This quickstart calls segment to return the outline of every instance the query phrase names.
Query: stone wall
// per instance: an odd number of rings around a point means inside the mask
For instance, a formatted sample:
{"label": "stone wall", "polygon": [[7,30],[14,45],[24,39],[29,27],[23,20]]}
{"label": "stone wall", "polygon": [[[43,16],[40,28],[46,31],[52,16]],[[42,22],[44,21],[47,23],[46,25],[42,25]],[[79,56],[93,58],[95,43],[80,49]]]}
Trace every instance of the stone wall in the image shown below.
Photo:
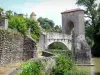
{"label": "stone wall", "polygon": [[24,36],[17,32],[10,30],[8,30],[0,29],[0,65],[6,65],[4,64],[14,63],[20,61],[27,60],[34,57],[36,54],[36,46],[34,45],[36,45],[35,41],[28,37],[29,36]]}
{"label": "stone wall", "polygon": [[36,43],[32,38],[25,36],[24,38],[23,51],[24,58],[23,58],[25,61],[31,58],[32,58],[36,57],[37,53],[36,55],[37,50]]}

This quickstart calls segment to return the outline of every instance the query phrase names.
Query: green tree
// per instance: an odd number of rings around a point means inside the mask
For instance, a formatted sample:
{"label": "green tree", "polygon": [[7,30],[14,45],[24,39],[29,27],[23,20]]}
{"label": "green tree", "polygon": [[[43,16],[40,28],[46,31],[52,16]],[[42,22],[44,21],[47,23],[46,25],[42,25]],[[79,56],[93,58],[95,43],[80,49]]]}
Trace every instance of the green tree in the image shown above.
{"label": "green tree", "polygon": [[2,8],[0,8],[0,15],[3,13],[4,9]]}
{"label": "green tree", "polygon": [[19,16],[15,15],[17,16],[13,16],[9,19],[9,23],[8,27],[12,29],[15,29],[21,33],[25,35],[27,31],[27,28],[25,18],[21,16]]}
{"label": "green tree", "polygon": [[28,28],[32,29],[31,30],[31,33],[34,38],[38,39],[41,31],[40,32],[40,27],[37,21],[36,21],[32,19],[26,19],[27,27]]}
{"label": "green tree", "polygon": [[61,28],[61,26],[60,28],[57,24],[54,28],[54,31],[57,32],[61,32],[62,31]]}
{"label": "green tree", "polygon": [[86,22],[86,28],[85,26],[86,30],[86,36],[87,36],[92,40],[93,40],[94,43],[92,47],[92,54],[95,56],[100,56],[100,51],[99,47],[100,45],[100,41],[98,44],[97,41],[98,41],[96,37],[100,35],[99,33],[98,35],[99,29],[99,24],[100,18],[99,20],[100,9],[100,4],[98,5],[97,3],[96,5],[96,0],[78,0],[77,3],[78,5],[83,6],[84,6],[86,10],[85,9],[85,14],[87,18],[88,16],[88,20]]}
{"label": "green tree", "polygon": [[[8,27],[12,29],[16,30],[24,35],[27,35],[28,34],[28,30],[30,27],[30,32],[32,37],[37,40],[38,40],[41,30],[41,27],[38,22],[33,19],[31,19],[23,16],[26,16],[23,14],[17,14],[15,11],[13,16],[13,11],[11,10],[7,10],[5,14],[6,14],[6,16],[8,19]],[[1,16],[4,10],[3,8],[0,8],[0,16],[3,17]],[[52,25],[52,21],[48,22]]]}
{"label": "green tree", "polygon": [[13,16],[13,11],[9,10],[7,11],[6,12],[6,16],[8,19],[11,18],[12,14]]}
{"label": "green tree", "polygon": [[21,33],[25,35],[28,34],[28,30],[30,27],[30,32],[32,37],[36,40],[38,40],[39,36],[41,31],[40,32],[40,27],[37,21],[34,20],[29,18],[24,18],[23,16],[15,15],[13,17],[12,15],[10,19],[9,17],[9,23],[8,27],[12,29],[14,29]]}
{"label": "green tree", "polygon": [[53,28],[54,30],[54,25],[55,25],[53,21],[47,18],[44,18],[40,17],[39,19],[38,17],[38,22],[40,22],[40,26],[46,31],[54,31]]}
{"label": "green tree", "polygon": [[96,25],[96,28],[94,34],[95,38],[94,39],[94,44],[92,48],[92,54],[97,57],[100,57],[100,16]]}

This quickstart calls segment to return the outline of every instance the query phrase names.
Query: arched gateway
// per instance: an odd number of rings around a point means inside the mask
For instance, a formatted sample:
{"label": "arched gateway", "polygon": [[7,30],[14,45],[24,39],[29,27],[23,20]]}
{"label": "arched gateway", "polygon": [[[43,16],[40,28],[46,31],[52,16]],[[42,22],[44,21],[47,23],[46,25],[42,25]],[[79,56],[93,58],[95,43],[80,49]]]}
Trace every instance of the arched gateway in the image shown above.
{"label": "arched gateway", "polygon": [[75,57],[75,59],[77,64],[91,64],[90,60],[91,56],[90,48],[85,39],[84,30],[84,10],[77,8],[79,9],[74,9],[65,11],[61,13],[62,15],[62,33],[52,33],[54,32],[50,33],[46,33],[46,32],[42,34],[41,34],[40,38],[40,42],[41,48],[45,50],[46,49],[48,49],[48,45],[49,45],[54,42],[58,42],[56,41],[64,43],[69,49],[70,51],[71,49]]}

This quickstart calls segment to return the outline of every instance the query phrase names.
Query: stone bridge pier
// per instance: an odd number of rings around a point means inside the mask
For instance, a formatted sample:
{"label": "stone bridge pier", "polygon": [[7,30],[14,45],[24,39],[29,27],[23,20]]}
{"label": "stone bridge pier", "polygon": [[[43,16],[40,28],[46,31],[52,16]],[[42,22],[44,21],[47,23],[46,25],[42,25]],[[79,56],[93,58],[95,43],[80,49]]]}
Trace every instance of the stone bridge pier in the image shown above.
{"label": "stone bridge pier", "polygon": [[69,10],[67,10],[61,13],[62,15],[62,32],[68,35],[73,35],[72,38],[72,50],[75,57],[76,63],[79,64],[83,64],[81,65],[86,64],[84,65],[88,64],[91,64],[91,50],[88,44],[85,39],[85,32],[84,27],[85,29],[84,24],[84,10],[83,10],[79,8],[75,9]]}

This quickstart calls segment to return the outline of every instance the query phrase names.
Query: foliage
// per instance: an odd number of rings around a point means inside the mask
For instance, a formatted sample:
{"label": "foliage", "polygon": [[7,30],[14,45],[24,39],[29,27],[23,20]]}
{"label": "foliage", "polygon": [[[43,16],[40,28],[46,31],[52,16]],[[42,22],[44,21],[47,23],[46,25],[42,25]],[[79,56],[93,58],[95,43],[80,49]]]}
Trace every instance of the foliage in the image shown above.
{"label": "foliage", "polygon": [[39,61],[35,62],[26,62],[22,67],[22,73],[21,71],[20,75],[40,75],[41,65],[42,65],[41,62],[37,62]]}
{"label": "foliage", "polygon": [[89,72],[81,70],[78,70],[76,66],[73,64],[75,64],[73,60],[72,53],[71,51],[67,50],[48,50],[51,52],[56,55],[58,55],[58,57],[56,59],[56,66],[57,67],[53,68],[52,73],[51,75],[90,75]]}
{"label": "foliage", "polygon": [[87,36],[91,39],[93,39],[93,36],[95,31],[95,27],[97,23],[97,18],[99,13],[97,11],[99,10],[95,8],[97,8],[97,4],[94,2],[97,0],[78,0],[77,3],[78,5],[83,6],[86,8],[85,13],[86,16],[84,16],[88,18],[89,19],[85,22],[86,36]]}
{"label": "foliage", "polygon": [[69,48],[65,47],[67,46],[60,42],[55,42],[51,44],[50,44],[48,48],[49,49],[56,49],[67,50]]}
{"label": "foliage", "polygon": [[32,34],[36,35],[38,38],[40,34],[40,27],[37,21],[36,21],[32,19],[26,19],[27,27],[28,28],[32,29],[30,30]]}
{"label": "foliage", "polygon": [[13,16],[12,12],[14,11],[9,10],[7,11],[6,12],[6,17],[9,19]]}
{"label": "foliage", "polygon": [[54,25],[55,25],[53,21],[48,19],[49,18],[44,18],[40,17],[39,19],[38,17],[38,22],[40,22],[41,27],[47,31],[53,31]]}
{"label": "foliage", "polygon": [[47,18],[44,18],[40,17],[39,19],[38,17],[38,22],[40,22],[40,26],[46,31],[49,32],[53,32],[51,31],[56,32],[61,32],[61,27],[60,27],[57,25],[55,26],[54,22],[51,20]]}
{"label": "foliage", "polygon": [[18,30],[19,32],[25,35],[27,31],[27,26],[26,25],[25,18],[21,17],[23,16],[19,16],[15,15],[17,16],[12,16],[9,20],[9,25],[8,26],[9,28]]}
{"label": "foliage", "polygon": [[54,22],[51,20],[47,18],[44,18],[40,17],[39,19],[38,17],[38,22],[40,22],[40,26],[46,31],[49,32],[53,32],[51,31],[56,32],[61,32],[61,27],[58,26],[60,25],[57,25],[55,26]]}
{"label": "foliage", "polygon": [[74,70],[75,68],[74,62],[72,58],[72,52],[68,50],[61,50],[57,49],[59,50],[50,50],[48,51],[56,55],[57,55],[56,60],[56,66],[53,70],[51,75],[66,75],[67,72],[70,71]]}
{"label": "foliage", "polygon": [[37,58],[31,61],[27,62],[21,66],[22,72],[21,71],[20,75],[50,75],[51,72],[53,67],[54,67],[55,63],[54,60],[55,62],[54,57],[49,57],[47,58]]}
{"label": "foliage", "polygon": [[[95,56],[100,56],[100,52],[99,55],[94,55],[95,53],[96,51],[96,53],[99,52],[99,46],[97,45],[100,45],[100,41],[98,44],[96,41],[99,41],[95,38],[98,37],[100,34],[98,34],[99,32],[100,27],[99,29],[99,27],[100,25],[98,24],[100,20],[99,15],[100,17],[100,3],[99,6],[96,2],[96,0],[78,0],[77,3],[78,5],[83,6],[84,6],[86,10],[85,9],[85,14],[88,19],[85,23],[86,36],[90,38],[92,40],[93,40],[94,43],[92,47],[92,55]],[[92,41],[91,42],[92,44]]]}
{"label": "foliage", "polygon": [[3,12],[5,10],[2,8],[0,8],[0,17]]}
{"label": "foliage", "polygon": [[40,30],[40,25],[39,27],[38,22],[35,21],[35,20],[27,18],[22,17],[24,16],[15,15],[11,15],[11,11],[8,11],[7,15],[8,14],[7,16],[9,17],[9,23],[8,27],[12,29],[14,29],[21,33],[25,35],[27,34],[29,27],[31,29],[30,32],[32,37],[37,40],[39,38]]}
{"label": "foliage", "polygon": [[61,27],[60,28],[57,24],[54,28],[54,31],[57,32],[61,33],[62,32]]}
{"label": "foliage", "polygon": [[31,37],[36,40],[39,40],[37,36],[35,34],[31,34]]}
{"label": "foliage", "polygon": [[[14,30],[16,30],[22,34],[25,35],[29,34],[28,33],[29,27],[30,29],[30,33],[33,38],[37,40],[38,40],[41,30],[41,27],[40,27],[38,22],[36,20],[29,18],[24,17],[24,14],[18,14],[14,12],[14,15],[13,12],[14,11],[8,10],[5,12],[5,14],[8,19],[8,28],[10,28]],[[1,18],[3,15],[2,14],[4,10],[3,8],[0,8],[0,12]],[[51,23],[50,22],[50,24],[51,24]]]}
{"label": "foliage", "polygon": [[52,49],[54,50],[47,50],[50,52],[56,55],[57,54],[63,55],[67,57],[72,59],[72,52],[69,50],[61,50],[57,49],[59,50],[55,49],[56,50]]}
{"label": "foliage", "polygon": [[96,26],[95,34],[94,43],[95,43],[92,48],[92,51],[91,51],[94,56],[99,57],[100,57],[100,18],[99,21]]}
{"label": "foliage", "polygon": [[22,71],[20,74],[21,75],[89,75],[87,72],[83,71],[78,71],[74,64],[74,61],[70,58],[64,55],[59,53],[58,55],[57,53],[57,57],[51,58],[53,57],[44,58],[36,59],[33,61],[27,62],[21,67]]}
{"label": "foliage", "polygon": [[27,62],[21,67],[22,71],[20,74],[21,75],[64,75],[64,74],[68,72],[66,71],[74,70],[74,65],[72,61],[73,60],[71,60],[64,56],[60,55],[57,57],[56,58],[56,66],[52,64],[54,63],[49,60],[52,60],[48,58],[47,60],[46,57],[44,61],[44,59],[34,60],[33,62],[31,61],[32,62]]}
{"label": "foliage", "polygon": [[54,69],[53,70],[51,75],[66,75],[67,71],[73,70],[75,68],[74,65],[73,61],[65,56],[63,55],[59,55],[56,59],[56,65]]}

